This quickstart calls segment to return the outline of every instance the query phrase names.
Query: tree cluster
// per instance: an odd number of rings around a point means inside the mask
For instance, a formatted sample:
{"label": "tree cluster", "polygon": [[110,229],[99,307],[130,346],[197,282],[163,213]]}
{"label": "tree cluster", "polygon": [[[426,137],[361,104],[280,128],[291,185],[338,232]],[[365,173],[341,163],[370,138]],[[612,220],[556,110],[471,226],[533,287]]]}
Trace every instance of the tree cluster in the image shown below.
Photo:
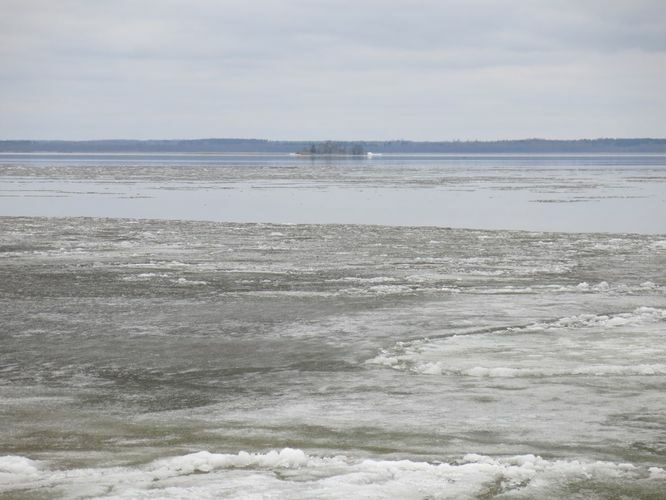
{"label": "tree cluster", "polygon": [[364,155],[366,154],[364,146],[359,143],[347,143],[328,141],[317,143],[311,143],[308,147],[304,148],[298,152],[299,154],[314,155]]}

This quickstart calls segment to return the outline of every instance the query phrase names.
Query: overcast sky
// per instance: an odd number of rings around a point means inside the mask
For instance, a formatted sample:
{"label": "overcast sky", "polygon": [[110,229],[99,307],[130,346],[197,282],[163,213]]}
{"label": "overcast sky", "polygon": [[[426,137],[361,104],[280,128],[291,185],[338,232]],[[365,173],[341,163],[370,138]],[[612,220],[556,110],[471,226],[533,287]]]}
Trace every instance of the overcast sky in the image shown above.
{"label": "overcast sky", "polygon": [[666,2],[662,0],[459,0],[0,0],[0,139],[26,138],[43,139],[248,137],[278,139],[410,139],[417,140],[615,137],[666,137]]}

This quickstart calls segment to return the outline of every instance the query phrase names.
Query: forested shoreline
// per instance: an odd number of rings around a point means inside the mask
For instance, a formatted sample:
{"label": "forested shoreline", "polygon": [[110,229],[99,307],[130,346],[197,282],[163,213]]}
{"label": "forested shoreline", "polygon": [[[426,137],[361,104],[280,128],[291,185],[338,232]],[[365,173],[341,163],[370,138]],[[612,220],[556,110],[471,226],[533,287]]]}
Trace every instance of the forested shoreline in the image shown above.
{"label": "forested shoreline", "polygon": [[71,153],[257,153],[341,154],[360,155],[368,153],[432,153],[455,154],[537,154],[578,153],[582,154],[605,153],[666,153],[666,139],[644,138],[610,138],[566,140],[531,139],[491,141],[419,141],[399,140],[377,141],[276,141],[261,139],[245,139],[224,138],[218,139],[166,140],[98,140],[76,141],[44,140],[0,140],[0,152],[30,153],[45,152]]}

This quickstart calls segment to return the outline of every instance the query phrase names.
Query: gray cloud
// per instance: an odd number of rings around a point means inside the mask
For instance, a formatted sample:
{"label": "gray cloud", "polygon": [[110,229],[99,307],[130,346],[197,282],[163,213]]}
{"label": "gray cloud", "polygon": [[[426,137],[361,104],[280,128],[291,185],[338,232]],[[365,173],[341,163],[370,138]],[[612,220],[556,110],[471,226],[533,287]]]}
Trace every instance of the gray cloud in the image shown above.
{"label": "gray cloud", "polygon": [[58,1],[0,0],[0,137],[68,138],[245,136],[279,138],[403,138],[424,139],[529,137],[666,136],[666,101],[661,88],[666,77],[666,10],[660,1],[428,1],[267,0],[254,2],[231,0]]}

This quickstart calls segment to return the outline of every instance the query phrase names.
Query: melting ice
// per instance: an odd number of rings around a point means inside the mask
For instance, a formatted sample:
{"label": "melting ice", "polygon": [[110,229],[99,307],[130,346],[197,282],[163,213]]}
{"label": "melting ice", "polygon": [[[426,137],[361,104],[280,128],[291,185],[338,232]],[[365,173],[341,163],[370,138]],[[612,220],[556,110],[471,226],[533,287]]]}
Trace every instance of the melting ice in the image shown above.
{"label": "melting ice", "polygon": [[[354,498],[658,498],[666,488],[664,429],[666,425],[666,238],[663,234],[542,232],[350,224],[282,224],[73,217],[51,218],[36,216],[0,218],[0,494],[15,498]],[[48,167],[13,165],[5,180],[27,173],[52,176],[67,183],[84,174],[99,183],[139,174],[170,187],[159,167]],[[342,172],[337,168],[312,165],[288,172],[274,168],[233,169],[233,175],[305,180],[309,168],[315,182],[373,182],[366,167]],[[537,175],[541,183],[578,193],[574,179],[557,185],[558,175],[543,168]],[[458,169],[459,183],[484,186],[483,175]],[[432,166],[410,180],[422,190],[438,170]],[[203,183],[206,178],[194,165],[188,170],[168,170]],[[400,172],[379,166],[381,183],[394,182]],[[648,170],[653,180],[664,173],[654,163]],[[597,171],[586,176],[601,182]]]}

